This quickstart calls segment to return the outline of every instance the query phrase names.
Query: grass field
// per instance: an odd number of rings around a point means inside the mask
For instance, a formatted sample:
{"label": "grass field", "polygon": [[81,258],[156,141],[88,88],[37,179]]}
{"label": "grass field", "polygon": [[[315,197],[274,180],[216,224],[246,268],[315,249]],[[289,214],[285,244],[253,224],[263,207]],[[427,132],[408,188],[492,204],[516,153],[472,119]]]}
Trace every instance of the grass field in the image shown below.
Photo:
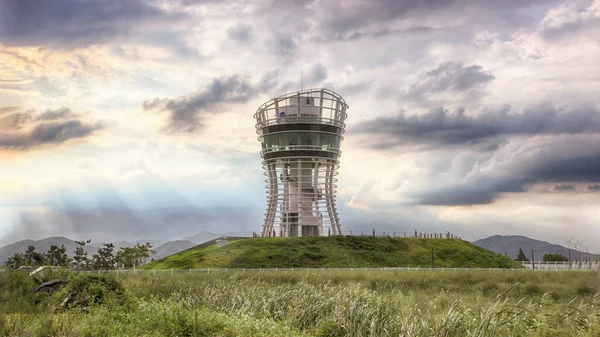
{"label": "grass field", "polygon": [[509,258],[462,240],[401,238],[353,237],[336,236],[334,237],[273,238],[256,238],[233,241],[221,248],[215,245],[200,249],[186,251],[147,264],[142,268],[153,269],[224,268],[279,268],[292,267],[327,268],[344,267],[348,268],[377,267],[432,267],[432,248],[436,267],[472,267],[495,268],[521,268],[522,266]]}
{"label": "grass field", "polygon": [[56,302],[46,301],[47,305],[33,305],[30,290],[15,294],[15,284],[32,281],[22,276],[0,275],[2,288],[0,304],[0,335],[7,336],[600,336],[600,272],[472,271],[369,271],[327,272],[280,272],[185,274],[172,276],[130,275],[118,279],[126,291],[120,301],[108,301],[101,305],[90,306],[89,313],[78,309],[64,311],[56,309]]}

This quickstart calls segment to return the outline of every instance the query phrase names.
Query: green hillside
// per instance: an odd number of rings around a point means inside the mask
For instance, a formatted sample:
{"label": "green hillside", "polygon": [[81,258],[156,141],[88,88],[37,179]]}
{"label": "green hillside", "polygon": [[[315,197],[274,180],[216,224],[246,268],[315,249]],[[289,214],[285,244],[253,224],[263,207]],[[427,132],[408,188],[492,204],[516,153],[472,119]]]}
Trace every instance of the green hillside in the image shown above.
{"label": "green hillside", "polygon": [[372,267],[431,267],[431,249],[434,248],[435,267],[449,267],[520,268],[520,264],[502,255],[461,240],[435,239],[358,237],[336,237],[272,238],[255,238],[232,241],[224,247],[211,246],[179,253],[147,264],[142,268],[149,269],[225,268],[278,268],[293,267],[326,268],[345,267],[349,268]]}

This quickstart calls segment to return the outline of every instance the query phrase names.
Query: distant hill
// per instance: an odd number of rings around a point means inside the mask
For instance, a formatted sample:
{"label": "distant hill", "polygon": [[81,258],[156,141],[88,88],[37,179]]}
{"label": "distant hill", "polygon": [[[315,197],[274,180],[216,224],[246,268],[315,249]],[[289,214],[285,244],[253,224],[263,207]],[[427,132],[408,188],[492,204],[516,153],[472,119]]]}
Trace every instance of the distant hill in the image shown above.
{"label": "distant hill", "polygon": [[[16,253],[24,253],[30,245],[34,246],[36,251],[43,253],[47,252],[51,245],[59,246],[64,245],[67,251],[68,257],[73,257],[75,248],[78,246],[75,241],[64,237],[50,237],[40,240],[32,240],[28,239],[19,241],[2,247],[0,247],[0,265],[4,264],[5,261]],[[157,259],[194,246],[193,242],[185,240],[168,241],[164,240],[141,240],[136,242],[144,243],[149,242],[154,245],[157,242],[164,242],[157,247],[153,248],[157,253],[149,258]],[[92,257],[93,254],[97,253],[98,249],[103,247],[104,242],[93,242],[86,244],[85,249],[88,253],[88,257]],[[132,247],[136,244],[128,241],[113,241],[115,253],[122,247]]]}
{"label": "distant hill", "polygon": [[184,238],[181,240],[187,240],[191,241],[196,244],[200,244],[223,236],[238,237],[251,237],[253,232],[237,232],[219,233],[215,233],[203,231],[193,235]]}
{"label": "distant hill", "polygon": [[[30,244],[35,247],[37,252],[46,253],[52,244],[53,245],[59,246],[64,245],[69,256],[72,256],[77,245],[74,241],[64,237],[50,237],[40,240],[23,240],[1,247],[0,248],[0,264],[3,264],[5,261],[16,253],[24,253]],[[87,249],[89,255],[97,252],[98,248],[91,246]]]}
{"label": "distant hill", "polygon": [[194,242],[187,240],[178,240],[174,241],[170,241],[163,244],[153,249],[156,253],[155,255],[151,256],[151,258],[158,259],[162,258],[189,248],[195,246]]}
{"label": "distant hill", "polygon": [[222,247],[215,245],[197,249],[192,249],[157,260],[142,267],[148,269],[156,268],[175,269],[200,268],[272,268],[299,267],[431,267],[431,252],[433,247],[436,267],[520,267],[520,264],[504,256],[462,240],[399,238],[355,237],[335,236],[331,237],[271,238],[251,238],[232,241]]}
{"label": "distant hill", "polygon": [[[518,256],[519,248],[522,248],[528,259],[531,259],[531,249],[534,249],[534,256],[536,260],[541,261],[544,254],[561,254],[567,258],[569,255],[569,249],[561,245],[549,243],[549,242],[538,240],[523,236],[515,235],[508,236],[500,235],[495,235],[487,238],[474,241],[473,244],[477,245],[501,254],[507,254],[510,258],[514,259]],[[571,248],[571,260],[594,260],[598,259],[598,255],[592,253],[582,252]]]}

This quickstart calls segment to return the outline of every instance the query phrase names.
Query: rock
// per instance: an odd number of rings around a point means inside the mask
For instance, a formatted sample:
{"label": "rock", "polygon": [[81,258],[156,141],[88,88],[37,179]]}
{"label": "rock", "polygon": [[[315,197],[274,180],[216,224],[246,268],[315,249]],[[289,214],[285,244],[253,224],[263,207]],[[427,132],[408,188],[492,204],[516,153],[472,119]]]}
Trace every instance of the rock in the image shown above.
{"label": "rock", "polygon": [[40,284],[37,286],[33,288],[33,292],[45,291],[52,292],[56,291],[57,290],[61,287],[65,285],[67,281],[67,279],[55,279]]}
{"label": "rock", "polygon": [[66,308],[70,305],[74,305],[76,301],[76,295],[74,294],[70,294],[70,295],[66,297],[63,301],[61,305],[62,308]]}

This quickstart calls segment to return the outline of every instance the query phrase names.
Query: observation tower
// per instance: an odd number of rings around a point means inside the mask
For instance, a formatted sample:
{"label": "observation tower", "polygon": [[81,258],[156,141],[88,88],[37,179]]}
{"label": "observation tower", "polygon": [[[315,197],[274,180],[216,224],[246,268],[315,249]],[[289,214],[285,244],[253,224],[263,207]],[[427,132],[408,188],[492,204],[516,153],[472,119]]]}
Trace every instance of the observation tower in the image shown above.
{"label": "observation tower", "polygon": [[309,89],[283,95],[262,104],[254,115],[258,137],[262,147],[261,155],[267,191],[267,206],[261,236],[282,236],[287,237],[341,235],[341,227],[336,207],[336,176],[341,154],[340,147],[344,132],[348,106],[342,97],[333,91],[324,89]]}

